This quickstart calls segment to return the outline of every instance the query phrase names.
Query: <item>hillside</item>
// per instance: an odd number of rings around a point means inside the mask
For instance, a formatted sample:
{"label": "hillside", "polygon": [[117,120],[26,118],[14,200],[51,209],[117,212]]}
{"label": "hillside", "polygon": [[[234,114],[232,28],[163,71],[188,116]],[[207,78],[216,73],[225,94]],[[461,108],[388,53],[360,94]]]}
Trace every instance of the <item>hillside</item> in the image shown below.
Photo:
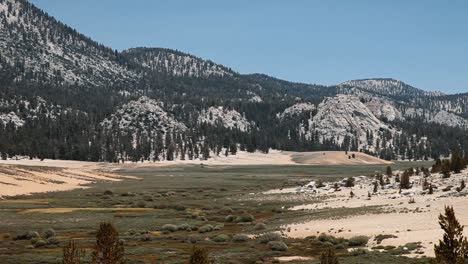
{"label": "hillside", "polygon": [[133,48],[120,52],[98,43],[57,20],[25,0],[0,0],[0,152],[3,159],[21,156],[36,158],[69,159],[90,161],[203,160],[223,155],[233,155],[240,151],[268,153],[271,149],[291,151],[322,151],[326,150],[357,151],[387,159],[426,159],[449,155],[451,149],[460,148],[468,152],[468,94],[446,94],[426,91],[392,78],[353,80],[330,86],[291,82],[262,74],[241,74],[221,64],[179,51],[165,48]]}

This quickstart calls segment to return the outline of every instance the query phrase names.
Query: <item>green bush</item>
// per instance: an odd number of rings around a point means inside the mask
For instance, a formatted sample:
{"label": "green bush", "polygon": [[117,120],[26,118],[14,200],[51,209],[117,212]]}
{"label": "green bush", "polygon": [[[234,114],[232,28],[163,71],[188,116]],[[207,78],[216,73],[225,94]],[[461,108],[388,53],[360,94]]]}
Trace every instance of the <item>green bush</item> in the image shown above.
{"label": "green bush", "polygon": [[222,225],[217,225],[213,227],[213,231],[219,231],[224,229],[224,226]]}
{"label": "green bush", "polygon": [[46,238],[55,237],[56,235],[56,233],[54,229],[50,228],[49,228],[45,230],[44,233],[44,237]]}
{"label": "green bush", "polygon": [[40,236],[38,232],[34,231],[30,231],[26,234],[26,238],[30,240],[30,239],[35,238],[40,238]]}
{"label": "green bush", "polygon": [[144,201],[146,201],[150,202],[154,200],[152,196],[150,195],[145,195],[143,198]]}
{"label": "green bush", "polygon": [[213,241],[218,242],[225,242],[229,241],[230,238],[228,238],[230,237],[224,234],[220,234],[213,238]]}
{"label": "green bush", "polygon": [[40,239],[35,242],[37,243],[34,243],[34,247],[36,248],[43,247],[47,245],[47,242],[44,240]]}
{"label": "green bush", "polygon": [[33,246],[38,240],[39,242],[40,238],[39,238],[32,238],[31,237],[30,242]]}
{"label": "green bush", "polygon": [[288,250],[288,248],[286,244],[282,241],[271,241],[267,243],[267,245],[271,250],[276,251],[284,251]]}
{"label": "green bush", "polygon": [[194,244],[202,240],[202,237],[195,235],[191,235],[193,236],[189,236],[187,239],[187,242],[190,243]]}
{"label": "green bush", "polygon": [[253,222],[255,220],[254,216],[253,216],[250,214],[244,214],[242,215],[241,215],[235,218],[235,222]]}
{"label": "green bush", "polygon": [[357,247],[364,246],[368,243],[369,239],[369,237],[365,236],[357,236],[350,238],[348,241],[349,246],[353,247]]}
{"label": "green bush", "polygon": [[233,213],[233,209],[229,207],[223,207],[221,210],[221,212],[226,213]]}
{"label": "green bush", "polygon": [[389,234],[379,234],[374,237],[374,242],[375,240],[377,244],[380,244],[383,240],[393,238],[397,238],[397,236]]}
{"label": "green bush", "polygon": [[178,227],[176,225],[170,224],[166,224],[162,226],[162,231],[174,232],[178,230]]}
{"label": "green bush", "polygon": [[355,249],[357,250],[353,250],[350,252],[352,256],[358,256],[367,254],[368,251],[363,249]]}
{"label": "green bush", "polygon": [[178,230],[185,230],[190,231],[191,229],[189,224],[185,223],[183,224],[182,224],[178,226],[177,227]]}
{"label": "green bush", "polygon": [[317,239],[323,243],[329,242],[330,243],[333,245],[337,245],[345,242],[345,239],[341,238],[337,238],[333,236],[322,233],[322,235],[321,233]]}
{"label": "green bush", "polygon": [[266,224],[262,223],[257,223],[254,228],[256,230],[262,230],[266,229],[267,225],[266,227]]}
{"label": "green bush", "polygon": [[225,222],[233,222],[235,218],[234,217],[233,215],[229,215],[225,217]]}
{"label": "green bush", "polygon": [[199,228],[198,231],[200,233],[205,233],[213,231],[213,226],[209,224],[207,225],[205,225]]}
{"label": "green bush", "polygon": [[249,240],[250,239],[249,236],[248,236],[245,234],[238,234],[234,235],[232,240],[235,242],[245,242]]}
{"label": "green bush", "polygon": [[56,245],[60,244],[60,241],[55,237],[51,237],[47,238],[47,244],[52,245]]}
{"label": "green bush", "polygon": [[258,239],[260,243],[267,244],[268,242],[275,241],[281,241],[282,239],[281,235],[277,233],[268,233],[259,237]]}

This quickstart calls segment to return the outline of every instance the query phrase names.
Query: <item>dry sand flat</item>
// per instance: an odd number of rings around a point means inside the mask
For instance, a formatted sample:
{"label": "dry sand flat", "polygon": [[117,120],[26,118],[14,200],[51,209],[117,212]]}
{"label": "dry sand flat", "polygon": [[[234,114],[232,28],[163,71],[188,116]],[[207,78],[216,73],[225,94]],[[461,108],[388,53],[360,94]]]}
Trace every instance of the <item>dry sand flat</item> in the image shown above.
{"label": "dry sand flat", "polygon": [[[145,166],[166,166],[184,164],[224,165],[228,166],[233,165],[350,165],[383,164],[392,164],[392,162],[387,161],[359,152],[330,151],[310,152],[291,152],[274,150],[270,150],[268,154],[257,152],[253,153],[243,152],[239,152],[235,155],[226,156],[222,155],[217,157],[213,157],[208,160],[188,160],[166,161],[156,162],[134,163],[126,163],[122,166],[132,167]],[[351,158],[354,153],[355,158]]]}
{"label": "dry sand flat", "polygon": [[[372,195],[369,201],[367,196],[373,189],[371,180],[365,184],[357,184],[352,190],[356,197],[350,198],[350,188],[344,188],[336,193],[331,190],[316,195],[325,197],[330,192],[334,193],[319,204],[307,204],[291,208],[291,210],[311,210],[329,208],[363,208],[367,206],[381,206],[385,212],[378,214],[365,214],[339,219],[326,219],[310,221],[288,225],[284,227],[288,236],[298,238],[326,233],[339,237],[349,238],[358,235],[365,235],[371,237],[381,234],[397,235],[397,238],[385,239],[380,245],[400,246],[413,242],[421,242],[424,247],[421,251],[427,256],[433,256],[433,245],[441,239],[443,233],[438,224],[438,215],[444,212],[445,205],[453,206],[457,217],[461,224],[468,225],[468,212],[467,208],[468,198],[466,188],[459,197],[456,191],[448,192],[443,192],[442,188],[449,185],[456,186],[463,179],[467,180],[468,170],[444,180],[440,179],[440,175],[435,175],[429,180],[440,187],[432,194],[417,194],[423,188],[417,176],[413,177],[414,185],[410,195],[400,195],[398,189],[379,190],[378,194]],[[371,238],[369,247],[377,245]],[[415,203],[409,203],[411,197],[414,198]],[[464,233],[468,236],[468,229]]]}
{"label": "dry sand flat", "polygon": [[322,151],[320,152],[295,152],[289,153],[293,161],[300,164],[317,165],[342,165],[375,164],[392,164],[392,162],[383,160],[373,156],[364,153],[356,152],[333,151]]}
{"label": "dry sand flat", "polygon": [[[48,164],[57,165],[53,162],[41,162],[41,166],[7,165],[4,164],[0,165],[0,197],[4,197],[30,194],[35,193],[70,190],[80,188],[89,188],[89,184],[98,181],[119,181],[125,178],[133,178],[127,176],[125,177],[112,173],[99,170],[84,166],[80,169],[76,166],[70,166],[73,168],[62,168],[51,166],[50,168]],[[27,164],[30,162],[23,162]]]}

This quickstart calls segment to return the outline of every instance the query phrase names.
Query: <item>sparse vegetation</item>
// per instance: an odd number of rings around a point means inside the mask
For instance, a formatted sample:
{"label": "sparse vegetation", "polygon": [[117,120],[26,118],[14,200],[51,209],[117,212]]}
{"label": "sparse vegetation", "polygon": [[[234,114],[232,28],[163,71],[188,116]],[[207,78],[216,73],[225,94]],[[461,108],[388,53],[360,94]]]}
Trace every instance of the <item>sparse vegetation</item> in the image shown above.
{"label": "sparse vegetation", "polygon": [[337,257],[333,248],[329,248],[321,253],[320,258],[320,264],[339,264],[338,258]]}
{"label": "sparse vegetation", "polygon": [[444,232],[443,239],[439,241],[439,244],[434,247],[436,259],[437,263],[446,264],[461,264],[465,263],[465,255],[468,250],[468,243],[467,239],[463,234],[463,227],[458,221],[455,216],[455,213],[452,207],[447,206],[445,209],[445,214],[439,216],[439,224]]}
{"label": "sparse vegetation", "polygon": [[74,241],[70,241],[63,249],[63,253],[62,264],[80,264],[84,263],[85,251],[86,250],[77,247]]}
{"label": "sparse vegetation", "polygon": [[368,241],[369,241],[369,237],[365,236],[357,236],[350,238],[348,241],[349,246],[354,247],[359,247],[367,245]]}
{"label": "sparse vegetation", "polygon": [[120,244],[118,232],[112,224],[108,223],[102,223],[99,228],[96,235],[96,243],[94,247],[93,251],[91,255],[91,264],[122,264],[125,262],[124,258],[125,254],[124,247]]}

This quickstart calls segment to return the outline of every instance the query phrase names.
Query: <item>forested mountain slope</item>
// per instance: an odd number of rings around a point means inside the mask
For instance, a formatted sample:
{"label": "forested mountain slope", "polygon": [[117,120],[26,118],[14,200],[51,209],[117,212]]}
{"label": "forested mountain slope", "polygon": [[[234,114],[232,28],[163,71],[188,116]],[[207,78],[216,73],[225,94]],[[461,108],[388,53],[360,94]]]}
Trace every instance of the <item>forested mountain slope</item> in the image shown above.
{"label": "forested mountain slope", "polygon": [[331,86],[290,82],[261,74],[240,74],[228,67],[179,51],[163,48],[133,48],[120,52],[96,42],[55,19],[25,0],[0,0],[0,152],[3,159],[17,156],[100,161],[141,160],[206,159],[215,155],[231,155],[239,151],[268,151],[274,149],[301,151],[310,150],[347,150],[362,151],[388,159],[421,159],[448,155],[452,148],[468,149],[468,94],[448,95],[417,88],[398,80],[386,78],[354,80]]}

